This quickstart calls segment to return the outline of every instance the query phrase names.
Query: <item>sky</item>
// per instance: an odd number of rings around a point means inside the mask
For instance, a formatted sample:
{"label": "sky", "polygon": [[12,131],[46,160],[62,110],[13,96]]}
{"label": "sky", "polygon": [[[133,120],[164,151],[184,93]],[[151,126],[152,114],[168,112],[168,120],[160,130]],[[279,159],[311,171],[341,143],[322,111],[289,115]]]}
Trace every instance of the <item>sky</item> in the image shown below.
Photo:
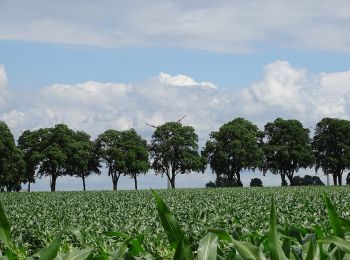
{"label": "sky", "polygon": [[[64,123],[77,130],[85,130],[94,137],[108,129],[124,130],[133,127],[149,141],[153,129],[146,126],[145,122],[157,125],[186,116],[182,123],[194,127],[199,136],[199,145],[203,146],[210,132],[217,130],[223,124],[237,117],[243,117],[255,123],[262,129],[264,125],[278,117],[298,119],[311,130],[324,116],[350,119],[350,2],[345,0],[304,1],[268,0],[235,1],[179,0],[82,1],[52,0],[0,0],[0,119],[8,124],[17,139],[22,130],[53,126],[59,123]],[[205,183],[215,178],[209,170],[204,174],[194,173],[177,178],[177,187],[203,187]],[[140,178],[139,185],[142,189],[166,187],[165,179],[150,173]],[[263,176],[258,172],[243,172],[243,184],[248,185],[251,178],[260,177],[265,185],[280,185],[280,178],[270,174]],[[100,176],[91,176],[87,181],[87,189],[111,189],[112,185],[109,177],[105,173]],[[58,190],[81,190],[81,181],[71,176],[58,179]],[[32,185],[33,190],[49,190],[48,179],[42,178]],[[133,189],[133,181],[127,177],[121,177],[120,189]],[[300,173],[314,174],[313,168]],[[325,182],[325,176],[319,175]]]}

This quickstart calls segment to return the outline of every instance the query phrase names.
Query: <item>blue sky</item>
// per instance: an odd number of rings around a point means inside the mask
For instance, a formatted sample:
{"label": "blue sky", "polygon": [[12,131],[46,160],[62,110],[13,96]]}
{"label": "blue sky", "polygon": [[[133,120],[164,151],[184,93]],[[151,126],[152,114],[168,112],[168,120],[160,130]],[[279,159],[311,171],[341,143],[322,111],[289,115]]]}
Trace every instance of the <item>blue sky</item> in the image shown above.
{"label": "blue sky", "polygon": [[143,80],[151,76],[157,75],[162,71],[172,74],[187,74],[194,78],[214,82],[221,87],[230,88],[238,88],[246,86],[261,78],[262,68],[267,64],[276,60],[287,60],[296,67],[305,68],[314,73],[346,71],[349,67],[350,53],[335,51],[301,50],[288,48],[271,49],[263,48],[250,53],[222,53],[192,49],[170,48],[105,48],[89,46],[81,46],[52,43],[42,43],[7,40],[1,40],[0,45],[0,64],[6,64],[6,71],[12,88],[39,88],[56,83],[68,83],[73,84],[92,80],[106,82],[123,82],[130,83]]}
{"label": "blue sky", "polygon": [[[350,14],[350,3],[345,0],[306,1],[268,0],[237,1],[181,0],[84,1],[0,0],[0,119],[7,123],[17,138],[22,130],[53,126],[58,123],[65,123],[73,128],[87,131],[94,137],[110,128],[122,130],[132,127],[149,139],[153,131],[143,123],[160,124],[187,115],[184,123],[194,126],[203,145],[209,133],[227,121],[239,116],[249,119],[261,127],[278,117],[299,119],[308,127],[312,127],[324,116],[350,118]],[[201,187],[214,176],[208,174],[184,176],[178,180],[179,187]],[[159,177],[150,175],[142,177],[141,188],[164,187],[164,181]],[[95,189],[110,189],[109,176],[88,179],[88,187]],[[80,189],[80,180],[67,178],[59,180],[58,189]],[[262,178],[265,185],[279,185],[280,179],[272,176],[267,176]],[[48,189],[48,179],[43,179],[33,186],[34,190]],[[121,182],[121,188],[132,188],[132,181],[125,177]],[[244,179],[245,184],[261,173],[248,173],[252,176]]]}

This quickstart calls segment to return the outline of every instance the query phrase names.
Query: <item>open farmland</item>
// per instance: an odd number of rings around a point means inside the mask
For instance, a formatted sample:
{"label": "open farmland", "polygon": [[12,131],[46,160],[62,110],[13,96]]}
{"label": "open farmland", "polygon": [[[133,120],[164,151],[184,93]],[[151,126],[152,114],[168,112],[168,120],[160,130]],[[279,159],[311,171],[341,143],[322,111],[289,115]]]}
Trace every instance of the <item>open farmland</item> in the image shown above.
{"label": "open farmland", "polygon": [[[109,236],[105,233],[111,231],[119,231],[130,235],[145,234],[144,248],[156,258],[171,258],[174,252],[169,245],[164,231],[159,221],[154,199],[150,191],[122,191],[114,192],[110,191],[86,192],[60,192],[50,193],[46,192],[30,193],[1,193],[0,198],[12,227],[12,236],[15,242],[25,254],[31,254],[41,248],[48,245],[61,230],[76,229],[64,232],[64,237],[60,251],[68,251],[74,248],[82,248],[89,247],[94,249],[94,253],[115,251],[118,246],[118,238]],[[157,191],[175,215],[183,230],[189,237],[190,243],[194,250],[198,247],[198,241],[207,234],[209,228],[218,228],[223,229],[239,240],[248,240],[253,235],[257,236],[267,234],[269,227],[269,215],[271,204],[271,195],[275,196],[279,223],[283,223],[286,219],[291,223],[311,229],[316,223],[327,230],[331,229],[322,199],[322,194],[327,193],[341,216],[350,219],[350,193],[349,187],[291,187],[289,188],[247,188],[163,190]]]}

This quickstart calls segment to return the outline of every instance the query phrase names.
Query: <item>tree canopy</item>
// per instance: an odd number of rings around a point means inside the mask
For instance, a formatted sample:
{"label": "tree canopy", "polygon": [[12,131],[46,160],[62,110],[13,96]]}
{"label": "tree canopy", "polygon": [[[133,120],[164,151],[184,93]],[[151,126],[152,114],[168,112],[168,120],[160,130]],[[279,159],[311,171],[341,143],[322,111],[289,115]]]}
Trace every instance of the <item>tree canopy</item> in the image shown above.
{"label": "tree canopy", "polygon": [[55,191],[57,178],[61,176],[67,175],[68,162],[69,156],[69,146],[74,142],[74,138],[75,132],[67,126],[63,124],[59,124],[52,128],[43,128],[38,130],[41,141],[40,149],[41,159],[40,166],[38,172],[39,176],[50,176],[50,185],[51,191]]}
{"label": "tree canopy", "polygon": [[125,162],[125,166],[124,175],[127,175],[134,179],[135,190],[137,190],[137,177],[139,174],[146,173],[150,168],[148,147],[147,146],[147,141],[140,136],[134,129],[130,129],[122,132],[122,139],[124,148]]}
{"label": "tree canopy", "polygon": [[316,171],[320,169],[327,175],[329,174],[333,176],[334,185],[342,185],[342,175],[346,169],[350,169],[350,121],[342,119],[332,118],[324,118],[316,125],[315,134],[312,144],[316,160]]}
{"label": "tree canopy", "polygon": [[21,182],[25,182],[25,167],[26,167],[22,151],[15,146],[14,138],[8,126],[4,122],[0,121],[0,190],[15,191],[19,191],[21,188]]}
{"label": "tree canopy", "polygon": [[[19,137],[17,147],[10,129],[5,123],[0,121],[0,191],[19,191],[22,183],[28,183],[28,191],[30,191],[30,185],[43,176],[50,178],[50,189],[55,192],[58,176],[75,176],[82,179],[83,190],[86,190],[86,178],[93,173],[101,174],[102,163],[106,166],[111,177],[114,191],[116,190],[120,176],[127,176],[134,180],[135,189],[138,188],[138,175],[147,173],[152,168],[156,174],[167,177],[168,183],[174,188],[177,174],[188,174],[192,172],[204,172],[208,164],[216,178],[215,182],[209,182],[206,186],[221,187],[243,186],[241,178],[242,171],[260,169],[264,175],[267,171],[280,176],[282,185],[296,185],[303,183],[310,185],[320,184],[319,178],[307,176],[302,178],[294,175],[302,168],[315,167],[316,172],[321,169],[327,176],[332,174],[335,185],[342,185],[342,175],[350,170],[350,121],[336,118],[324,118],[316,125],[314,137],[311,142],[309,129],[303,127],[302,123],[297,120],[287,120],[280,118],[266,124],[262,133],[254,123],[242,118],[237,118],[224,124],[216,131],[211,132],[208,139],[200,154],[198,150],[198,137],[193,127],[185,126],[179,122],[168,122],[156,128],[149,143],[133,129],[122,131],[110,129],[101,134],[94,141],[87,132],[71,130],[66,124],[59,124],[52,127],[35,130],[25,130]],[[350,179],[348,174],[347,183]]]}
{"label": "tree canopy", "polygon": [[135,189],[137,189],[137,176],[138,174],[147,172],[150,166],[149,165],[148,157],[147,142],[138,135],[134,129],[119,131],[110,129],[99,135],[96,141],[96,150],[100,157],[106,165],[108,169],[108,175],[112,177],[113,190],[117,190],[118,181],[121,175],[128,175],[134,179]]}
{"label": "tree canopy", "polygon": [[263,152],[259,145],[259,140],[262,134],[257,127],[249,121],[242,118],[237,118],[220,127],[219,131],[215,131],[210,134],[210,140],[208,140],[202,153],[203,156],[207,159],[212,170],[217,176],[223,176],[227,177],[229,183],[237,182],[239,186],[243,186],[240,176],[241,171],[244,169],[253,170],[261,165],[263,158]]}
{"label": "tree canopy", "polygon": [[303,127],[302,123],[297,120],[285,120],[281,118],[277,118],[274,122],[270,122],[265,125],[263,142],[263,149],[265,156],[264,163],[262,168],[264,173],[269,170],[274,174],[278,174],[281,176],[282,186],[287,185],[286,177],[288,177],[290,183],[291,183],[295,172],[298,172],[300,168],[312,167],[314,162],[314,158],[309,135],[309,129]]}
{"label": "tree canopy", "polygon": [[83,190],[86,191],[86,185],[85,181],[88,176],[93,173],[99,174],[101,173],[99,167],[101,166],[99,160],[98,153],[93,141],[89,140],[91,139],[90,135],[82,131],[77,131],[74,135],[73,142],[68,145],[67,149],[68,153],[67,166],[67,174],[82,178],[83,186]]}
{"label": "tree canopy", "polygon": [[23,152],[25,163],[26,163],[25,182],[28,182],[28,189],[26,190],[30,191],[30,184],[35,182],[35,176],[42,157],[41,156],[40,152],[41,146],[42,145],[41,140],[40,131],[37,131],[25,130],[21,135],[18,140],[18,148]]}
{"label": "tree canopy", "polygon": [[152,136],[150,147],[150,155],[153,160],[152,167],[157,174],[166,175],[170,183],[172,188],[175,188],[175,181],[176,175],[189,173],[193,171],[197,172],[204,171],[205,167],[205,162],[198,152],[198,137],[193,127],[189,126],[184,126],[178,122],[168,122],[158,127],[157,127]]}

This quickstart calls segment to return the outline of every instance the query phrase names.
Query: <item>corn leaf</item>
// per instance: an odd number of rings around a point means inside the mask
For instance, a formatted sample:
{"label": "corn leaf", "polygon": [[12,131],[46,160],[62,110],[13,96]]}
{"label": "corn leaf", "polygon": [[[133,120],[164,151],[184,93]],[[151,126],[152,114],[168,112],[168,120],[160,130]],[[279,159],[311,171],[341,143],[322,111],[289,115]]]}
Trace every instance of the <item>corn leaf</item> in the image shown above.
{"label": "corn leaf", "polygon": [[42,249],[36,254],[40,256],[40,260],[53,260],[57,255],[62,239],[62,233],[61,231],[51,243],[48,247]]}
{"label": "corn leaf", "polygon": [[350,241],[348,240],[347,240],[334,236],[330,237],[326,237],[318,240],[319,243],[332,243],[337,246],[337,247],[343,251],[348,254],[350,254]]}
{"label": "corn leaf", "polygon": [[2,241],[7,248],[11,248],[12,243],[10,233],[10,224],[7,218],[4,210],[0,202],[0,241]]}
{"label": "corn leaf", "polygon": [[74,249],[66,255],[63,259],[64,260],[83,260],[88,258],[91,254],[92,250],[88,248],[80,250],[77,249]]}
{"label": "corn leaf", "polygon": [[270,222],[270,229],[268,237],[269,243],[270,252],[270,256],[271,260],[278,260],[287,259],[287,258],[284,253],[277,235],[277,215],[275,207],[275,202],[273,196],[271,200]]}
{"label": "corn leaf", "polygon": [[217,235],[211,232],[210,231],[207,235],[200,240],[198,250],[198,260],[216,260],[217,258],[218,237]]}

